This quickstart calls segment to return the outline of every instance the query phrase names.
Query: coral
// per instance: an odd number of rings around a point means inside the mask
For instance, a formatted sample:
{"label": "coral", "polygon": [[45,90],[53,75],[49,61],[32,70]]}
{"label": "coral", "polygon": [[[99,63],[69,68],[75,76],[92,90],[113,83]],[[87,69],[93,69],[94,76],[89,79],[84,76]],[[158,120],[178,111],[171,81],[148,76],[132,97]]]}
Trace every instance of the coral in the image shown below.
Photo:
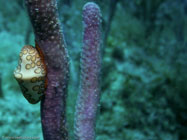
{"label": "coral", "polygon": [[[183,0],[171,0],[145,1],[141,0],[137,1],[129,1],[121,0],[116,6],[116,10],[113,19],[108,37],[106,41],[105,52],[102,58],[102,62],[101,101],[100,113],[97,119],[96,132],[96,139],[99,140],[159,140],[187,140],[187,136],[186,132],[187,128],[187,108],[186,104],[187,98],[187,88],[186,84],[187,78],[187,54],[186,56],[187,48],[187,30],[183,30],[187,27],[186,16],[186,7],[187,1]],[[0,49],[0,72],[2,75],[2,82],[1,82],[3,97],[0,97],[0,122],[1,126],[0,131],[0,135],[4,140],[6,136],[14,137],[17,136],[29,137],[39,137],[38,139],[43,140],[41,125],[40,108],[40,103],[33,105],[29,105],[22,95],[19,86],[13,76],[13,71],[17,64],[19,57],[19,53],[25,44],[30,44],[34,46],[34,36],[27,13],[23,4],[23,0],[0,0],[0,38],[1,42]],[[71,0],[72,4],[68,6],[64,4],[64,0],[58,0],[61,4],[58,9],[61,20],[65,27],[63,31],[68,45],[68,52],[71,57],[70,65],[71,71],[70,81],[68,85],[68,95],[66,108],[68,125],[68,137],[73,140],[73,129],[74,123],[75,101],[77,96],[79,83],[79,63],[82,34],[81,9],[86,0]],[[102,7],[103,21],[102,25],[105,33],[107,28],[110,10],[110,2],[116,0],[97,0],[97,3]]]}
{"label": "coral", "polygon": [[[69,73],[68,54],[66,50],[66,46],[60,25],[57,10],[56,0],[25,0],[29,15],[34,29],[36,45],[40,53],[44,59],[44,65],[46,66],[47,80],[47,87],[44,93],[45,95],[41,102],[41,118],[42,122],[43,134],[45,140],[68,140],[68,134],[66,128],[66,120],[65,115],[67,84],[68,86]],[[76,108],[75,125],[75,135],[77,140],[95,140],[95,126],[97,110],[99,102],[100,96],[100,80],[101,56],[100,52],[101,48],[101,13],[99,7],[94,3],[90,2],[85,5],[83,9],[84,34],[83,39],[83,46],[81,60],[81,79],[80,92],[78,96]]]}
{"label": "coral", "polygon": [[44,56],[47,72],[47,77],[48,85],[45,91],[45,95],[41,102],[41,119],[42,123],[43,135],[45,140],[56,140],[67,139],[67,134],[65,114],[67,86],[69,77],[69,73],[68,54],[66,50],[66,44],[62,32],[61,27],[57,13],[56,0],[25,0],[28,11],[29,16],[33,26],[35,35],[35,39]]}
{"label": "coral", "polygon": [[76,105],[75,124],[75,134],[76,140],[94,140],[95,138],[95,125],[97,110],[99,102],[100,94],[100,80],[101,56],[101,28],[100,30],[101,22],[101,13],[99,8],[95,3],[89,2],[84,6],[83,11],[83,22],[84,30],[83,41],[83,45],[81,59],[81,74],[80,89],[80,93],[79,93]]}

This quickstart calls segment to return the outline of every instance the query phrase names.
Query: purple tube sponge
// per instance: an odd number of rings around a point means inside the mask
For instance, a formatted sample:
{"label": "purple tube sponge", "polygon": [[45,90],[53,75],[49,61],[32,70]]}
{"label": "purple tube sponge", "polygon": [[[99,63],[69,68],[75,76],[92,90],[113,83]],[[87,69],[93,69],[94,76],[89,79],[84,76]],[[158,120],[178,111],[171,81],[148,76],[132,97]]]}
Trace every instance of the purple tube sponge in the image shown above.
{"label": "purple tube sponge", "polygon": [[83,8],[83,24],[84,28],[83,41],[83,45],[81,59],[81,71],[80,90],[77,101],[76,105],[75,122],[75,139],[78,140],[94,140],[95,138],[95,131],[96,117],[100,96],[100,82],[101,60],[101,14],[100,9],[95,3],[91,2],[88,2]]}
{"label": "purple tube sponge", "polygon": [[28,11],[29,16],[34,29],[36,44],[39,48],[43,55],[46,66],[47,74],[47,87],[44,94],[44,97],[41,102],[41,117],[44,140],[68,140],[66,125],[65,113],[66,101],[67,86],[69,77],[69,73],[68,54],[66,50],[66,46],[62,32],[57,12],[56,0],[25,0]]}

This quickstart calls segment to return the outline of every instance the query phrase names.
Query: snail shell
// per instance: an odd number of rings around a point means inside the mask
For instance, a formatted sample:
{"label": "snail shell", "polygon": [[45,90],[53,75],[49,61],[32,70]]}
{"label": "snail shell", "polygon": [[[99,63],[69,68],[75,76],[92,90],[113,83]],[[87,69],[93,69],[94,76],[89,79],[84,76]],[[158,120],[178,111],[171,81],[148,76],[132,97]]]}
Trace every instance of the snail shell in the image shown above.
{"label": "snail shell", "polygon": [[20,56],[20,59],[17,67],[14,71],[14,76],[18,83],[24,96],[28,101],[29,103],[34,104],[38,103],[41,99],[45,89],[45,82],[46,72],[45,65],[43,59],[37,49],[32,46],[28,45],[27,45],[22,48],[22,49],[19,56]]}

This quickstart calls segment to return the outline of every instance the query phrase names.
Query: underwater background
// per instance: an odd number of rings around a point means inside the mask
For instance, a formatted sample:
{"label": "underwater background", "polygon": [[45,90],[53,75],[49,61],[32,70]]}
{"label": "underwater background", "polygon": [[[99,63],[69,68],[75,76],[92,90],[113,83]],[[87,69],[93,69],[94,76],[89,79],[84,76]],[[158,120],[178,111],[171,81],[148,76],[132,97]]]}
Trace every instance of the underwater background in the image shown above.
{"label": "underwater background", "polygon": [[[96,140],[187,140],[187,0],[182,0],[94,0],[100,6],[102,14],[103,40],[102,70],[101,81],[101,93],[100,110],[97,117],[97,123],[96,130],[97,136]],[[29,104],[22,95],[18,84],[13,76],[13,72],[17,65],[20,51],[25,44],[29,44],[34,45],[34,36],[31,24],[23,0],[0,0],[0,100],[0,139],[4,140],[6,136],[13,137],[23,136],[28,137],[38,137],[42,140],[42,135],[40,115],[40,103],[35,105]],[[70,80],[68,89],[67,108],[67,115],[69,134],[69,138],[73,140],[73,132],[75,104],[79,88],[80,66],[80,54],[82,46],[82,6],[89,1],[83,0],[58,0],[58,10],[62,24],[70,58]]]}

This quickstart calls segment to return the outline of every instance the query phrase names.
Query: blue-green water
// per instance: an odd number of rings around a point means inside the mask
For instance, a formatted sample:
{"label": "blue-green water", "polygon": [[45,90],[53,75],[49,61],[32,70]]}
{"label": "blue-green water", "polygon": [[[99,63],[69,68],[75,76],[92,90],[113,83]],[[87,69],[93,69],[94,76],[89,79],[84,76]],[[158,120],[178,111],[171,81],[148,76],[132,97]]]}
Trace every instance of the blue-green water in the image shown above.
{"label": "blue-green water", "polygon": [[[98,113],[96,130],[97,134],[97,140],[187,140],[187,42],[187,2],[184,0],[157,0],[153,1],[139,0],[134,0],[128,1],[122,0],[118,0],[116,6],[114,0],[105,0],[101,1],[97,0],[97,4],[100,6],[103,17],[103,38],[107,38],[103,42],[104,49],[102,58],[101,95],[100,112]],[[18,62],[19,54],[22,47],[26,44],[34,45],[34,37],[31,25],[24,4],[23,0],[0,0],[0,100],[0,139],[11,139],[11,137],[34,137],[42,139],[42,133],[40,119],[40,103],[33,105],[29,104],[24,98],[16,81],[13,76],[13,72]],[[70,57],[70,79],[68,91],[67,108],[67,116],[69,133],[69,137],[73,140],[73,131],[74,117],[76,97],[78,93],[79,85],[80,67],[79,63],[82,44],[82,8],[86,1],[58,0],[59,14],[62,23]]]}

